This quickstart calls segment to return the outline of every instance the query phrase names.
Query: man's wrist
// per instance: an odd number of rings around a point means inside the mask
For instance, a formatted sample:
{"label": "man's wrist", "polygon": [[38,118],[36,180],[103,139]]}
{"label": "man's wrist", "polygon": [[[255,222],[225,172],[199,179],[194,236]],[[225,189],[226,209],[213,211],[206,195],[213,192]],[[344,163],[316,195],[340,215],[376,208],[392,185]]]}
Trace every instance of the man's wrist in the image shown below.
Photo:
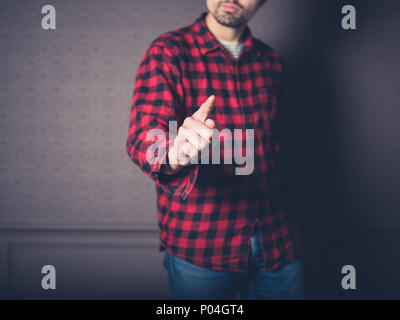
{"label": "man's wrist", "polygon": [[[161,166],[160,171],[165,174],[172,175],[173,175],[179,172],[183,167],[178,164],[171,164],[171,156],[171,152],[173,152],[173,148],[171,148],[168,153],[166,157],[166,163]],[[172,161],[174,163],[176,163],[176,161]]]}
{"label": "man's wrist", "polygon": [[173,175],[177,173],[181,170],[182,167],[172,168],[171,167],[169,164],[163,164],[160,169],[161,173],[169,175]]}

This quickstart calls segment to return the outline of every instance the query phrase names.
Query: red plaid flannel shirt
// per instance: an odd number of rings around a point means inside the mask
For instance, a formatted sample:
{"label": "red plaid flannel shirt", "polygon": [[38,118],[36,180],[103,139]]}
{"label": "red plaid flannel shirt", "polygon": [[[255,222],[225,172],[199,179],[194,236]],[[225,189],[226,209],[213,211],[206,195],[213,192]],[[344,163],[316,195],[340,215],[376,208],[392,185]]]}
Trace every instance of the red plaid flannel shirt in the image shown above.
{"label": "red plaid flannel shirt", "polygon": [[[132,160],[156,183],[158,218],[160,237],[159,251],[167,250],[182,259],[204,268],[240,272],[247,272],[250,249],[250,242],[255,223],[259,225],[261,245],[263,249],[264,269],[275,269],[299,257],[304,252],[295,217],[295,208],[281,158],[282,78],[282,60],[276,51],[261,41],[253,37],[247,25],[243,34],[244,47],[237,61],[214,37],[205,24],[206,11],[192,24],[163,34],[153,41],[144,56],[137,71],[126,150]],[[220,164],[191,164],[172,177],[163,175],[160,170],[174,137],[168,135],[169,121],[177,121],[178,128],[185,118],[192,115],[211,93],[217,97],[210,118],[216,120],[219,129],[254,129],[254,171],[248,175],[235,175],[235,164],[226,164],[222,158]],[[146,154],[156,140],[159,148],[154,154],[157,161],[150,161]],[[149,129],[156,129],[165,134],[165,138],[149,134]]]}

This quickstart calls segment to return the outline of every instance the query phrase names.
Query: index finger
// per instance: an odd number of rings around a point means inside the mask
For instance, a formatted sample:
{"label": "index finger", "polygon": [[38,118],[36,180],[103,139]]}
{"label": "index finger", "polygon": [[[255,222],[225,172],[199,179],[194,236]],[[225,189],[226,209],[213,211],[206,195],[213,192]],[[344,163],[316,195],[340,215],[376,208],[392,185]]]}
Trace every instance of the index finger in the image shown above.
{"label": "index finger", "polygon": [[196,119],[204,123],[208,118],[215,104],[215,99],[216,101],[215,95],[212,95],[207,98],[207,99],[200,107],[192,116]]}

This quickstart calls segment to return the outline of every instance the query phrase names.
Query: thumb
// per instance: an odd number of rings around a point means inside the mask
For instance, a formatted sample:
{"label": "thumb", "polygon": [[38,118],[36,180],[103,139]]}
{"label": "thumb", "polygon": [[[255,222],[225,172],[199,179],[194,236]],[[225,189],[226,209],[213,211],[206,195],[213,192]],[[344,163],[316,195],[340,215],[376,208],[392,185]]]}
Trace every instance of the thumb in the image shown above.
{"label": "thumb", "polygon": [[200,121],[204,123],[210,115],[215,103],[215,95],[212,95],[207,98],[207,99],[200,107],[192,116]]}

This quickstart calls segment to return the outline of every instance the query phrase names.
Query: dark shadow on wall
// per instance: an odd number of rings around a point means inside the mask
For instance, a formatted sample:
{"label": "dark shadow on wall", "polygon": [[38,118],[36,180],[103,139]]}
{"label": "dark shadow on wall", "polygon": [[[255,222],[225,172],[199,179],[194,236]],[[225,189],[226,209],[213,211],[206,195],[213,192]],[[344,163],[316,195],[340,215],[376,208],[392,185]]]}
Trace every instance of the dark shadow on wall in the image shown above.
{"label": "dark shadow on wall", "polygon": [[[334,79],[331,74],[335,61],[329,51],[339,45],[344,33],[357,31],[345,31],[340,27],[341,16],[341,8],[348,3],[343,1],[312,1],[312,10],[303,11],[299,3],[298,14],[304,14],[304,29],[310,28],[310,22],[315,27],[312,32],[296,31],[305,37],[283,55],[286,63],[287,109],[285,120],[286,133],[285,138],[287,144],[285,156],[289,173],[300,209],[300,221],[306,252],[308,298],[322,299],[399,298],[399,277],[394,273],[399,264],[400,255],[392,256],[395,252],[388,250],[387,243],[391,244],[395,250],[397,238],[391,238],[387,232],[375,234],[363,228],[363,212],[357,212],[358,208],[346,191],[346,181],[339,155],[343,141],[338,140],[336,119],[340,119],[341,114],[337,114],[338,104],[342,103],[348,88],[343,88],[343,84]],[[392,13],[393,0],[377,4],[370,1],[350,1],[357,9],[358,28],[377,23]],[[342,290],[341,281],[344,276],[341,272],[343,266],[349,264],[356,267],[357,290]],[[387,256],[382,256],[383,245]]]}

